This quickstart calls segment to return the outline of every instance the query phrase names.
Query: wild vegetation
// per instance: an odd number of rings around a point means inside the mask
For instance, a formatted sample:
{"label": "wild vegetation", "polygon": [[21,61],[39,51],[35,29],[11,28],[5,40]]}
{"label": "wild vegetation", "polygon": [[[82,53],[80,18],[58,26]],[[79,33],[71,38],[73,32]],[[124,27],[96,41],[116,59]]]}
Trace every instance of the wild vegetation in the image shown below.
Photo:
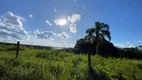
{"label": "wild vegetation", "polygon": [[[70,49],[55,50],[39,47],[39,50],[37,47],[22,45],[8,44],[0,44],[0,80],[84,80],[91,79],[88,77],[92,77],[97,80],[113,80],[117,78],[121,79],[122,80],[122,78],[128,80],[142,80],[142,60],[141,62],[142,53],[141,46],[134,48],[118,48],[112,45],[114,44],[109,41],[111,40],[111,36],[109,30],[109,25],[100,22],[96,22],[94,27],[86,30],[87,35],[83,38],[78,40],[74,48],[75,49],[68,48]],[[107,36],[108,40],[105,39]],[[66,52],[66,51],[70,51],[71,52]],[[18,50],[16,49],[19,48]]]}
{"label": "wild vegetation", "polygon": [[[88,75],[87,55],[83,54],[79,55],[65,52],[64,51],[56,50],[40,50],[32,48],[28,48],[24,47],[24,50],[20,52],[19,58],[16,59],[15,57],[16,53],[15,51],[8,51],[6,50],[0,51],[0,79],[3,80],[42,80],[40,79],[47,80],[86,80]],[[105,58],[101,56],[97,55],[93,56],[92,57],[92,65],[95,71],[96,77],[102,77],[106,78],[103,80],[107,80],[111,79],[112,80],[119,77],[119,73],[123,73],[122,76],[128,80],[141,80],[142,78],[142,61],[138,60],[122,58],[115,58],[111,57]],[[8,48],[13,47],[15,46],[1,45],[0,44],[0,49],[7,47]]]}

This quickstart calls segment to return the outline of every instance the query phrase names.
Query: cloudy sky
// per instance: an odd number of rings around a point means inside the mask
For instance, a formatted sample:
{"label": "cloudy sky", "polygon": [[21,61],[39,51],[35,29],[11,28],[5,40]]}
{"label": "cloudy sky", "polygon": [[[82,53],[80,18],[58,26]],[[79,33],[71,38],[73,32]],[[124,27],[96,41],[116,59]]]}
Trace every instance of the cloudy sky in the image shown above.
{"label": "cloudy sky", "polygon": [[85,32],[87,28],[90,28],[94,26],[94,22],[97,21],[103,22],[109,24],[112,38],[111,42],[113,42],[115,46],[124,47],[129,47],[136,46],[140,44],[142,44],[142,25],[141,27],[142,19],[142,1],[140,0],[0,0],[0,41],[3,42],[14,42],[19,41],[24,44],[44,45],[45,46],[67,47],[73,47],[77,39],[78,39],[86,35]]}

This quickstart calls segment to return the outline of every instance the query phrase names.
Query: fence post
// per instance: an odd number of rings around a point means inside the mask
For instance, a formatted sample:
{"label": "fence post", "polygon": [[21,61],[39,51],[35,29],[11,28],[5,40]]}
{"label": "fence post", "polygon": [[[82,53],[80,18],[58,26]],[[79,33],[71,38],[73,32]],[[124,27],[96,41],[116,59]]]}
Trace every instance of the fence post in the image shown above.
{"label": "fence post", "polygon": [[17,43],[16,54],[15,58],[18,58],[19,54],[19,46],[20,42],[18,41]]}

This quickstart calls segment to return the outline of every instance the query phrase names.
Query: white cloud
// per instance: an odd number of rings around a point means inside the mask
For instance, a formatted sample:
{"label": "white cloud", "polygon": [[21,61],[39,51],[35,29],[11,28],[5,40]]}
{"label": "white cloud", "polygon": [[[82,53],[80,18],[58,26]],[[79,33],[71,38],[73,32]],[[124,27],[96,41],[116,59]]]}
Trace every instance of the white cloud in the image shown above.
{"label": "white cloud", "polygon": [[32,38],[34,39],[28,39],[27,41],[23,40],[20,41],[20,43],[25,44],[37,45],[41,45],[44,46],[42,45],[47,46],[60,47],[74,47],[74,45],[75,43],[68,41],[70,42],[68,42],[63,41],[65,42],[61,41],[58,40],[54,41],[47,39],[36,39]]}
{"label": "white cloud", "polygon": [[9,37],[17,39],[21,39],[26,38],[26,34],[27,34],[23,27],[23,22],[21,22],[25,19],[21,17],[13,14],[12,12],[8,11],[8,12],[4,14],[4,15],[0,17],[0,36],[3,37]]}
{"label": "white cloud", "polygon": [[70,37],[66,32],[56,33],[52,31],[42,31],[36,30],[34,31],[28,32],[28,33],[30,37],[30,38],[43,39],[52,39],[50,40],[57,39],[69,39]]}
{"label": "white cloud", "polygon": [[71,23],[69,26],[70,32],[75,33],[73,34],[77,33],[76,24],[75,23],[81,19],[81,18],[80,14],[73,14],[72,16],[68,16],[68,21],[72,22]]}
{"label": "white cloud", "polygon": [[22,22],[23,18],[13,14],[12,12],[8,11],[7,13],[2,16],[1,15],[1,19],[3,23],[4,24],[5,24],[9,26],[13,26],[11,27],[16,26],[17,26],[21,28],[22,28],[23,24]]}
{"label": "white cloud", "polygon": [[59,37],[63,39],[69,39],[71,37],[65,32],[61,32],[63,33],[59,33],[57,34],[58,36]]}
{"label": "white cloud", "polygon": [[80,20],[81,18],[80,14],[73,14],[73,15],[68,17],[68,21],[75,23],[76,22]]}
{"label": "white cloud", "polygon": [[134,47],[133,43],[132,45],[128,40],[126,43],[122,44],[117,44],[119,43],[113,45],[118,47],[125,48],[129,47],[127,48]]}
{"label": "white cloud", "polygon": [[76,26],[76,24],[72,23],[74,24],[70,24],[69,26],[70,32],[74,33],[74,35],[77,31]]}
{"label": "white cloud", "polygon": [[36,31],[35,32],[36,38],[45,39],[50,39],[55,37],[56,35],[57,34],[51,31],[47,31],[39,32],[38,30]]}
{"label": "white cloud", "polygon": [[57,9],[54,9],[55,12],[57,12]]}
{"label": "white cloud", "polygon": [[[31,42],[27,44],[32,44],[30,43],[34,44],[47,46],[62,47],[73,47],[74,45],[74,43],[67,40],[71,37],[65,32],[57,33],[56,33],[52,31],[41,31],[37,30],[33,32],[28,32],[29,35],[31,35],[28,40],[30,40],[27,42]],[[24,42],[26,43],[25,40]]]}
{"label": "white cloud", "polygon": [[51,24],[48,19],[47,21],[46,19],[45,23],[46,23],[50,26],[52,26],[52,22]]}
{"label": "white cloud", "polygon": [[33,16],[34,15],[30,14],[29,17],[32,18]]}
{"label": "white cloud", "polygon": [[113,45],[121,48],[127,48],[134,47],[134,45],[130,44],[129,45],[123,44],[115,44]]}
{"label": "white cloud", "polygon": [[70,36],[65,32],[58,33],[51,31],[38,31],[40,30],[32,31],[26,31],[23,26],[23,24],[24,18],[23,18],[20,16],[18,16],[9,11],[8,12],[1,16],[0,19],[0,40],[1,42],[5,41],[6,42],[10,42],[14,43],[18,40],[19,40],[21,44],[25,44],[40,45],[48,46],[61,47],[73,47],[74,43],[70,42],[69,41]]}
{"label": "white cloud", "polygon": [[52,31],[42,31],[36,30],[34,31],[28,31],[28,38],[31,39],[31,38],[34,39],[47,39],[45,40],[50,39],[54,40],[52,39],[56,37],[56,33]]}
{"label": "white cloud", "polygon": [[137,41],[140,43],[142,42],[142,40]]}
{"label": "white cloud", "polygon": [[54,22],[56,25],[61,25],[61,26],[66,24],[68,22],[64,19],[55,19]]}

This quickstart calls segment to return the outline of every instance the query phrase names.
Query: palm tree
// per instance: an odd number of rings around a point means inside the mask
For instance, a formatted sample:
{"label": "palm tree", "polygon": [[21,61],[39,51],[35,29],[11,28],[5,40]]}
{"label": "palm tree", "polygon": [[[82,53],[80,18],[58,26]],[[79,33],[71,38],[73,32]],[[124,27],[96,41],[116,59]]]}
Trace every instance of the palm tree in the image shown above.
{"label": "palm tree", "polygon": [[[109,40],[110,42],[111,38],[109,29],[109,25],[104,23],[98,22],[97,23],[96,21],[95,26],[94,28],[90,28],[86,30],[86,34],[87,32],[88,36],[93,37],[94,36],[95,37],[96,49],[96,54],[99,54],[99,49],[100,43],[104,41],[106,36]],[[90,39],[91,41],[93,40],[91,39]]]}
{"label": "palm tree", "polygon": [[[94,33],[94,28],[90,28],[86,30],[86,33],[89,35],[85,36],[85,40],[87,44],[88,43],[93,44],[95,39],[95,36],[93,35]],[[90,54],[88,49],[88,67],[91,67],[91,52]]]}
{"label": "palm tree", "polygon": [[[99,54],[99,47],[100,43],[104,41],[105,39],[105,35],[109,40],[110,42],[111,38],[109,30],[109,25],[103,23],[97,22],[96,21],[95,26],[94,28],[90,28],[86,30],[86,33],[89,34],[85,37],[87,42],[90,42],[92,45],[95,41],[96,47],[96,54]],[[89,66],[88,77],[90,80],[91,76],[91,72],[90,74],[91,70],[90,72],[91,68],[91,55],[92,54],[88,53],[88,68]]]}
{"label": "palm tree", "polygon": [[[87,29],[86,32],[88,35],[84,37],[86,38],[84,38],[86,43],[88,43],[93,44],[95,39],[95,36],[93,35],[94,33],[94,28],[89,28],[91,29]],[[91,72],[91,53],[89,53],[90,51],[88,49],[87,53],[88,51],[88,80],[92,80],[91,77],[92,79]]]}

